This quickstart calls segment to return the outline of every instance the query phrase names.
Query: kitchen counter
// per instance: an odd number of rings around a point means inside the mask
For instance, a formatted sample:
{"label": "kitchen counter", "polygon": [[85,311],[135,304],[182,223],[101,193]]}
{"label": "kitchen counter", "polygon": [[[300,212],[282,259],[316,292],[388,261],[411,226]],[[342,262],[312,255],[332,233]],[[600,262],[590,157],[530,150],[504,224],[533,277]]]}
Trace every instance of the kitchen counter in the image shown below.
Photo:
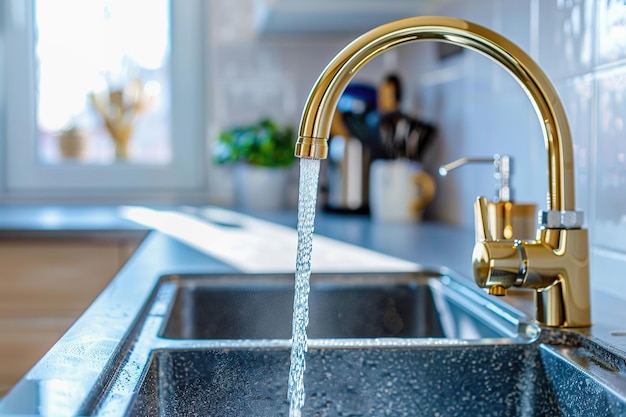
{"label": "kitchen counter", "polygon": [[150,230],[141,225],[120,217],[119,206],[30,206],[0,206],[0,239],[63,239],[74,238],[99,240],[114,239],[134,239],[141,238]]}
{"label": "kitchen counter", "polygon": [[[0,211],[0,238],[36,237],[41,238],[58,238],[81,235],[85,237],[100,238],[113,235],[145,236],[142,244],[109,285],[74,325],[0,403],[0,415],[45,415],[47,411],[59,409],[67,414],[79,412],[84,399],[91,390],[105,390],[113,370],[103,371],[133,338],[133,323],[145,313],[144,307],[154,294],[154,290],[161,277],[171,274],[196,274],[235,272],[241,268],[204,250],[201,242],[212,242],[211,230],[236,230],[239,226],[232,221],[243,218],[242,223],[254,217],[283,226],[281,233],[295,233],[296,213],[292,211],[277,213],[240,213],[226,219],[207,216],[205,207],[164,208],[160,209],[105,207],[2,207]],[[474,232],[438,224],[424,223],[410,226],[373,223],[366,216],[349,216],[319,212],[316,219],[315,234],[435,269],[448,268],[465,277],[471,277],[471,256]],[[593,290],[592,294],[593,328],[581,331],[602,345],[622,355],[626,355],[626,329],[624,325],[623,300]],[[206,236],[201,228],[184,229],[195,238],[188,241],[167,231],[172,229],[181,230],[190,225],[182,222],[179,226],[171,222],[179,216],[184,221],[212,224],[215,229],[207,229]],[[522,311],[532,313],[532,293],[519,291],[504,299]],[[150,213],[172,215],[162,225],[138,222],[137,217],[148,218]],[[316,272],[315,256],[312,269]],[[11,358],[0,358],[0,363]],[[256,248],[262,252],[263,245]]]}

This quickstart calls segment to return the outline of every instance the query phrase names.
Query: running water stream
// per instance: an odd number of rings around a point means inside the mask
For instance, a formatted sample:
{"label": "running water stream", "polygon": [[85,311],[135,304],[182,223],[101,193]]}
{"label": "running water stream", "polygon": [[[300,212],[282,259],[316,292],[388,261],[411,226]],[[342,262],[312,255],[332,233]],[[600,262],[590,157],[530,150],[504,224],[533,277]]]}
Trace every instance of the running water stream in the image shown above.
{"label": "running water stream", "polygon": [[288,388],[288,398],[290,402],[289,417],[301,417],[301,409],[305,402],[304,373],[306,367],[305,360],[305,353],[307,349],[307,335],[306,330],[309,319],[309,311],[308,300],[310,285],[312,243],[320,166],[320,160],[303,158],[300,162],[300,170],[297,231],[298,235],[298,242],[295,279],[295,288],[292,335],[291,361]]}

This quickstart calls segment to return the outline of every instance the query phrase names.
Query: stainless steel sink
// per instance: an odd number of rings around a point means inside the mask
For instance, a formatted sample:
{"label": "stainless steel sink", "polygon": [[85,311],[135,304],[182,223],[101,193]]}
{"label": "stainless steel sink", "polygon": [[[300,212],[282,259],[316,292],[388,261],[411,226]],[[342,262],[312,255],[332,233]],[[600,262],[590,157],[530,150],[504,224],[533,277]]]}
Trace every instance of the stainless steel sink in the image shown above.
{"label": "stainless steel sink", "polygon": [[[626,389],[626,363],[577,333],[543,329],[524,321],[520,313],[460,279],[438,272],[383,274],[314,274],[311,278],[311,316],[305,378],[306,400],[302,415],[326,417],[365,416],[466,416],[471,415],[508,416],[603,416],[626,415],[626,400],[616,393]],[[137,320],[132,341],[110,369],[113,373],[82,407],[80,415],[173,416],[288,416],[287,390],[294,277],[290,274],[217,274],[213,275],[171,275],[162,278],[144,314]]]}
{"label": "stainless steel sink", "polygon": [[[305,375],[306,402],[302,411],[305,416],[476,416],[561,416],[554,393],[539,361],[537,350],[527,346],[512,345],[505,347],[458,347],[443,349],[432,346],[420,348],[381,348],[361,349],[355,348],[311,349],[307,354],[307,371]],[[129,416],[185,416],[192,415],[215,416],[287,416],[289,405],[286,398],[289,350],[248,349],[240,350],[165,351],[154,353],[148,373],[130,412]]]}
{"label": "stainless steel sink", "polygon": [[[378,338],[382,337],[479,339],[484,338],[511,337],[516,333],[517,318],[513,313],[504,311],[505,307],[486,300],[473,291],[448,277],[437,273],[422,272],[387,274],[312,274],[311,279],[310,305],[308,334],[310,338]],[[294,274],[238,275],[185,276],[171,276],[162,285],[175,292],[174,300],[161,334],[165,338],[184,339],[291,339],[294,290]],[[505,314],[494,314],[495,309]]]}
{"label": "stainless steel sink", "polygon": [[[532,343],[441,347],[432,345],[409,347],[319,347],[308,350],[305,377],[306,401],[302,411],[304,416],[490,416],[495,417],[572,416],[610,416],[625,415],[626,405],[600,383],[561,359],[559,352],[547,346]],[[149,369],[136,397],[128,411],[128,416],[190,416],[275,417],[288,415],[287,388],[287,371],[289,367],[289,349],[249,349],[209,350],[166,350],[152,354]]]}

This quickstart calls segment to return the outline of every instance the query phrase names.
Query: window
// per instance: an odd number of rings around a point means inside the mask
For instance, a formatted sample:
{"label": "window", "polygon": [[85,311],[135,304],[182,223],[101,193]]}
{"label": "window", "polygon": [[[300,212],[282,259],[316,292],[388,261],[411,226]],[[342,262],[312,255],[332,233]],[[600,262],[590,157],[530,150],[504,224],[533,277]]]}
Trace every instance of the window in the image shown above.
{"label": "window", "polygon": [[0,13],[6,58],[4,75],[5,85],[5,183],[7,192],[81,193],[150,192],[186,193],[203,190],[204,118],[202,0],[37,0],[31,1],[13,0],[2,3]]}
{"label": "window", "polygon": [[36,109],[38,132],[37,150],[40,163],[50,165],[72,162],[109,165],[118,160],[134,163],[153,164],[167,164],[171,161],[169,105],[169,9],[167,0],[142,0],[138,1],[108,0],[35,0],[35,63]]}

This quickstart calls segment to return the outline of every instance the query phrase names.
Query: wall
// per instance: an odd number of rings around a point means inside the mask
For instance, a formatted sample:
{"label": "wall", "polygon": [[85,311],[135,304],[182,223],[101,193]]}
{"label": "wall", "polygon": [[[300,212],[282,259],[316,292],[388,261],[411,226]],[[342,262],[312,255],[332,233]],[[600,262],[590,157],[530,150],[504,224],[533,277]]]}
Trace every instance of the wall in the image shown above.
{"label": "wall", "polygon": [[[625,272],[626,268],[626,54],[626,5],[625,1],[563,0],[473,0],[445,2],[437,14],[463,18],[493,29],[516,43],[538,62],[556,87],[568,115],[574,143],[577,207],[585,212],[586,226],[590,230],[592,286],[626,298]],[[436,120],[440,130],[438,145],[429,155],[428,168],[434,172],[439,164],[464,156],[488,156],[494,153],[511,154],[515,160],[513,183],[517,201],[532,201],[545,209],[546,181],[546,156],[538,121],[525,95],[508,74],[479,54],[468,51],[441,61],[436,58],[437,43],[423,43],[403,52],[403,64],[414,76],[411,81],[419,112],[425,118]],[[492,195],[491,167],[473,165],[439,180],[439,194],[430,211],[431,217],[467,228],[473,227],[472,204],[476,195]]]}
{"label": "wall", "polygon": [[[207,55],[208,59],[210,94],[210,105],[209,142],[218,136],[220,130],[230,126],[255,122],[264,117],[271,117],[281,122],[290,124],[297,129],[303,107],[311,87],[330,60],[346,45],[352,40],[353,36],[335,34],[310,37],[295,34],[291,36],[267,36],[257,33],[255,26],[254,0],[231,0],[227,1],[210,1],[208,9],[209,41]],[[233,204],[232,177],[228,167],[213,167],[209,174],[210,188],[214,202],[226,205]],[[356,77],[355,81],[376,83],[388,67],[395,67],[395,54],[371,61]],[[296,205],[297,197],[292,194],[292,205]],[[296,177],[293,183],[297,183],[297,168]]]}

